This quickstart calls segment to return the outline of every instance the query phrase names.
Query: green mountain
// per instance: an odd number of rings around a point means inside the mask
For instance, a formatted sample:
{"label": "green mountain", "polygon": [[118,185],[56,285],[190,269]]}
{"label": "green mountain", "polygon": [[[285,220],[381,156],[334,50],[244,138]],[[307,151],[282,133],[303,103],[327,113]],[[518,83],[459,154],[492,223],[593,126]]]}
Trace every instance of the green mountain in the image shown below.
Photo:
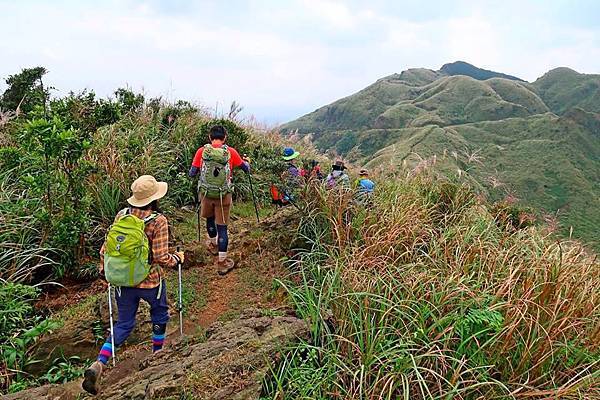
{"label": "green mountain", "polygon": [[501,78],[514,80],[523,81],[522,79],[509,75],[497,72],[479,68],[471,64],[467,63],[463,61],[456,61],[458,62],[449,63],[442,66],[440,70],[441,72],[451,76],[458,75],[465,75],[480,80],[484,80],[492,78]]}
{"label": "green mountain", "polygon": [[600,75],[581,74],[566,68],[552,70],[532,83],[499,73],[478,68],[466,63],[459,62],[445,65],[439,70],[411,69],[382,78],[359,92],[336,101],[283,126],[283,132],[311,135],[318,148],[343,155],[354,162],[378,169],[397,171],[435,163],[438,170],[469,179],[495,201],[511,195],[544,214],[557,215],[565,234],[573,227],[573,234],[589,242],[598,242],[597,228],[600,224],[600,89]]}
{"label": "green mountain", "polygon": [[594,74],[581,74],[571,69],[562,67],[551,70],[534,82],[533,86],[540,96],[552,111],[558,114],[562,114],[574,107],[579,107],[587,111],[600,113],[600,75]]}

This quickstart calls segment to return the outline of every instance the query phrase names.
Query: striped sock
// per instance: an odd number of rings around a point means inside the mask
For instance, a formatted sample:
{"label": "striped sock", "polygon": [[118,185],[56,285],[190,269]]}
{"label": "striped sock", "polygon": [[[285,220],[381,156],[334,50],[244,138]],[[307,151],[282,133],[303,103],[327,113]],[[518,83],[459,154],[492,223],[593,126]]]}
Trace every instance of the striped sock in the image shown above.
{"label": "striped sock", "polygon": [[97,360],[101,362],[105,365],[109,362],[108,361],[112,355],[112,346],[110,341],[106,341],[103,345],[101,349],[97,358]]}
{"label": "striped sock", "polygon": [[164,342],[165,338],[165,334],[160,334],[162,335],[157,334],[153,334],[152,340],[153,344],[152,348],[153,352],[155,352],[161,349],[162,349]]}
{"label": "striped sock", "polygon": [[153,327],[152,344],[153,344],[152,348],[153,352],[155,352],[162,349],[165,340],[166,334],[166,324],[154,324]]}

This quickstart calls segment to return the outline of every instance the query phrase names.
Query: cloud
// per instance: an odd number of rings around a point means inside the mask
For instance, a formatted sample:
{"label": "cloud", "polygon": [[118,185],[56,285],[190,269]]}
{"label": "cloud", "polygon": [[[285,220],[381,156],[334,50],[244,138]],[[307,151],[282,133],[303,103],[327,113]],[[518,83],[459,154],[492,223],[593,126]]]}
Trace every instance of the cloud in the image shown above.
{"label": "cloud", "polygon": [[355,27],[359,18],[356,14],[353,14],[345,4],[339,1],[317,0],[303,0],[302,3],[306,11],[312,13],[316,18],[320,18],[326,23],[336,28],[346,29]]}
{"label": "cloud", "polygon": [[497,64],[501,53],[500,48],[502,39],[490,21],[480,14],[475,14],[464,17],[451,19],[445,23],[445,35],[446,39],[442,44],[449,60],[467,60],[472,63],[482,65],[493,65]]}
{"label": "cloud", "polygon": [[551,67],[566,65],[585,72],[600,71],[600,28],[588,23],[579,28],[575,21],[562,21],[559,17],[565,12],[559,7],[544,9],[538,5],[507,0],[501,6],[491,2],[482,5],[458,1],[450,8],[443,2],[422,6],[383,0],[370,3],[326,0],[203,2],[149,0],[145,1],[125,0],[98,3],[58,0],[50,4],[42,1],[10,2],[0,0],[0,35],[7,39],[0,42],[0,76],[5,77],[26,66],[43,65],[50,69],[49,81],[63,93],[88,87],[109,96],[115,88],[129,83],[135,89],[144,88],[150,96],[164,95],[204,102],[210,106],[236,100],[261,119],[283,122],[358,90],[384,76],[411,67],[439,68],[442,64],[459,59],[532,80]]}

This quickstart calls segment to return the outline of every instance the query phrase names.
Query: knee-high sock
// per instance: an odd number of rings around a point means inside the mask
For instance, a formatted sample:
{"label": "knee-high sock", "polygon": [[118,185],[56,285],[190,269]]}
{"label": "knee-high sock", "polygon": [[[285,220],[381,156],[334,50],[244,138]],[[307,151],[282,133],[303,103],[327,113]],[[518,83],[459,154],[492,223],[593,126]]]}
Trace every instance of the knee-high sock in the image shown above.
{"label": "knee-high sock", "polygon": [[218,233],[218,249],[219,253],[226,253],[228,248],[228,238],[227,225],[216,225],[216,226]]}
{"label": "knee-high sock", "polygon": [[215,217],[210,217],[206,219],[206,227],[209,238],[214,241],[215,245],[216,243],[218,230],[217,232],[217,226],[215,222]]}
{"label": "knee-high sock", "polygon": [[97,360],[101,362],[105,365],[107,364],[109,360],[112,355],[112,346],[111,342],[109,338],[103,345],[97,357]]}
{"label": "knee-high sock", "polygon": [[153,332],[152,336],[153,348],[152,346],[153,352],[159,351],[158,350],[162,349],[164,342],[166,334],[166,324],[153,324]]}

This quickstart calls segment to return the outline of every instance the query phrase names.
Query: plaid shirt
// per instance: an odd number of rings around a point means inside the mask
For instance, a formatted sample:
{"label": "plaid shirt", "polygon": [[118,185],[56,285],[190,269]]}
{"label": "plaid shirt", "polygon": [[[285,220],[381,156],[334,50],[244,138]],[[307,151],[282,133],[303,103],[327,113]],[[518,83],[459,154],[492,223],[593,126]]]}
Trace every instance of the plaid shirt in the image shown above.
{"label": "plaid shirt", "polygon": [[[156,218],[149,222],[145,227],[145,233],[149,240],[151,246],[152,264],[150,272],[146,279],[136,286],[138,288],[154,288],[159,286],[162,275],[162,267],[175,267],[177,262],[174,256],[168,252],[169,233],[167,218],[160,213]],[[152,210],[143,210],[135,208],[131,208],[131,214],[141,219],[143,219],[152,214]],[[103,273],[105,241],[100,251],[100,272]],[[127,209],[120,211],[115,218],[115,221],[126,213]]]}

